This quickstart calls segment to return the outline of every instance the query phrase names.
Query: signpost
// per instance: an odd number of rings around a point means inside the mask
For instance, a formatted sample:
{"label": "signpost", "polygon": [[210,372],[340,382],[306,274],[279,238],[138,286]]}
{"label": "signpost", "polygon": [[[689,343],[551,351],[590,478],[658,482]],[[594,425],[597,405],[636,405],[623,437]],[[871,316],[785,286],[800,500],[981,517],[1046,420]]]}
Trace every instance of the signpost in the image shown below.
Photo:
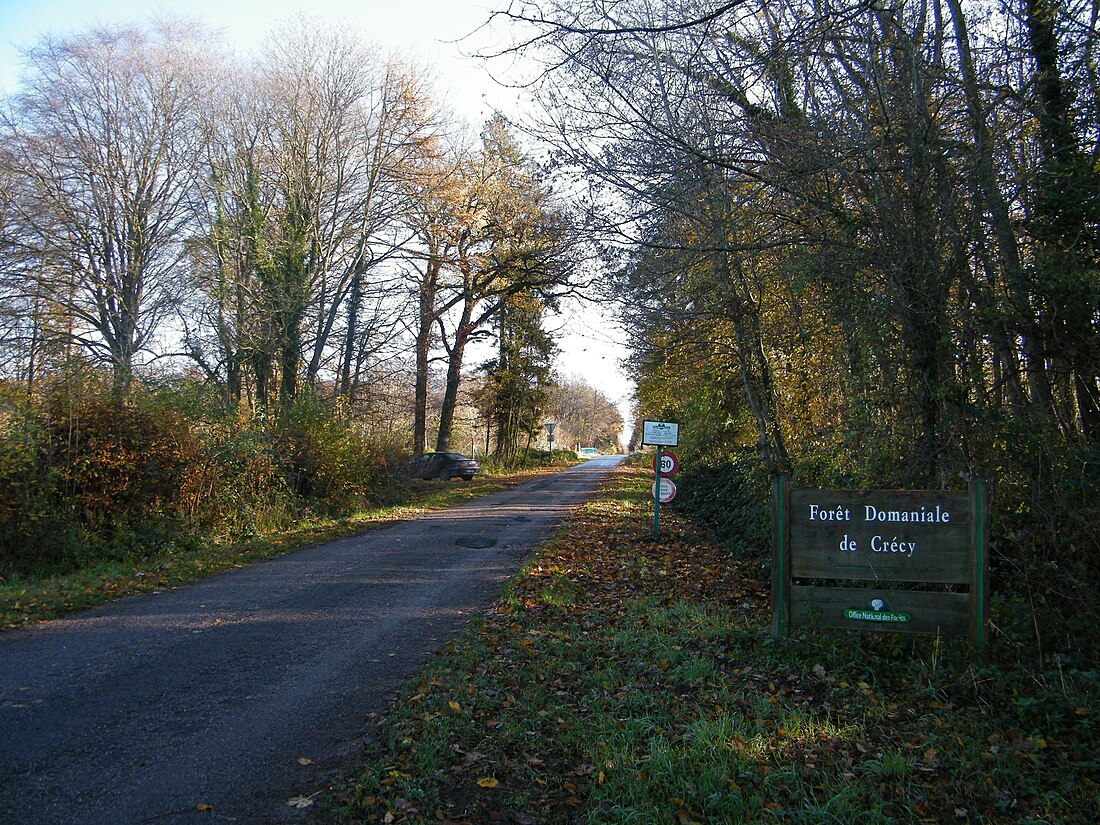
{"label": "signpost", "polygon": [[786,636],[791,627],[809,625],[835,628],[968,635],[977,652],[984,648],[988,610],[987,508],[983,481],[973,479],[967,492],[931,491],[894,491],[792,490],[783,476],[775,483],[773,575],[773,635]]}
{"label": "signpost", "polygon": [[643,445],[662,446],[678,446],[678,424],[671,422],[661,422],[645,420],[643,424]]}
{"label": "signpost", "polygon": [[[656,478],[653,491],[654,503],[654,521],[653,532],[656,536],[659,532],[659,522],[660,504],[670,502],[676,493],[675,484],[669,479],[661,478],[666,474],[664,470],[665,465],[662,448],[678,446],[678,423],[644,420],[643,425],[643,435],[642,444],[656,446],[657,448],[654,464]],[[672,469],[668,474],[675,471],[678,464],[675,455],[672,455]],[[668,488],[664,487],[667,482]]]}
{"label": "signpost", "polygon": [[550,463],[553,464],[553,435],[556,424],[552,422],[550,422],[543,424],[546,430],[550,456]]}

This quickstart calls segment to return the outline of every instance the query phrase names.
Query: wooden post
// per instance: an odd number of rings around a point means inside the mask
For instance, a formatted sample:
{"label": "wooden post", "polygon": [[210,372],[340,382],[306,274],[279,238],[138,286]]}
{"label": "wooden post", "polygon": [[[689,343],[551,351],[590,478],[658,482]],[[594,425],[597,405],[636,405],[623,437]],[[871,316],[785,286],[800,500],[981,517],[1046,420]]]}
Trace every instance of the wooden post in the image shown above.
{"label": "wooden post", "polygon": [[772,594],[773,608],[772,635],[779,639],[788,635],[790,612],[790,538],[789,534],[790,522],[790,489],[788,476],[778,476],[774,483],[773,514],[773,535],[774,539],[772,573]]}
{"label": "wooden post", "polygon": [[984,655],[987,641],[987,628],[989,608],[989,582],[988,535],[988,506],[984,479],[971,479],[969,485],[971,549],[972,557],[970,579],[970,641],[975,650],[976,655],[980,658]]}

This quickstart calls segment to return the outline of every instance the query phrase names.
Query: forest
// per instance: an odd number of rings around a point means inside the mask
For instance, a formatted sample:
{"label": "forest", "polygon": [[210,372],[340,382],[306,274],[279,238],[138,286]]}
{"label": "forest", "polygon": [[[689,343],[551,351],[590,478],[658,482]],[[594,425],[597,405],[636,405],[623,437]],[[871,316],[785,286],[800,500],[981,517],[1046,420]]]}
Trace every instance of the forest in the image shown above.
{"label": "forest", "polygon": [[26,50],[22,82],[0,108],[0,577],[71,570],[95,559],[150,554],[189,541],[235,541],[277,533],[305,517],[339,516],[404,495],[409,459],[428,450],[464,449],[505,467],[524,460],[550,420],[560,419],[558,444],[615,448],[623,422],[611,402],[581,379],[554,374],[555,345],[544,320],[593,276],[571,209],[501,116],[473,129],[441,103],[427,70],[381,52],[357,34],[300,18],[273,29],[258,54],[240,58],[200,24],[176,20],[47,36]]}
{"label": "forest", "polygon": [[616,273],[610,290],[622,303],[638,387],[638,418],[681,422],[681,501],[706,517],[732,552],[765,551],[770,542],[769,481],[785,474],[799,487],[870,489],[964,489],[970,477],[986,479],[993,494],[993,575],[1002,608],[1000,638],[1046,655],[1069,650],[1095,660],[1096,587],[1100,579],[1100,141],[1099,6],[1086,0],[938,0],[669,2],[515,2],[498,14],[516,26],[511,50],[533,60],[529,81],[544,106],[535,129],[555,137],[559,165],[575,174]]}
{"label": "forest", "polygon": [[[557,441],[612,446],[616,425],[610,403],[589,386],[558,404],[570,382],[552,374],[554,342],[543,321],[566,298],[579,293],[619,306],[637,388],[637,417],[681,422],[684,506],[706,519],[732,553],[763,552],[769,544],[769,480],[783,474],[802,487],[963,489],[971,477],[986,479],[993,499],[993,569],[1002,616],[1013,616],[1039,656],[1094,647],[1100,550],[1100,90],[1098,4],[1087,0],[779,0],[571,0],[536,4],[515,0],[491,15],[512,37],[494,56],[513,62],[534,105],[517,123],[496,116],[474,137],[436,101],[425,75],[348,34],[297,22],[275,32],[258,58],[232,58],[202,27],[173,23],[47,38],[28,51],[23,86],[4,103],[0,139],[2,447],[0,451],[0,551],[7,563],[67,557],[90,542],[144,542],[158,518],[196,532],[246,535],[292,521],[306,509],[338,511],[383,494],[410,454],[469,444],[508,462],[526,452],[555,408],[574,417]],[[492,355],[470,364],[475,347]]]}

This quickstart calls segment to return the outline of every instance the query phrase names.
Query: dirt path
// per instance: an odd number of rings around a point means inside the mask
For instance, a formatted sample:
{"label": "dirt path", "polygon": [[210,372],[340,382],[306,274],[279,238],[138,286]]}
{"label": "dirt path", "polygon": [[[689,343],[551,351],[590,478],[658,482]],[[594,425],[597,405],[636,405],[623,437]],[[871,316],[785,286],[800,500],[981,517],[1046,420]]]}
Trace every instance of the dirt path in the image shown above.
{"label": "dirt path", "polygon": [[293,823],[305,817],[287,801],[316,792],[343,766],[371,725],[366,714],[381,712],[394,688],[496,597],[502,583],[573,508],[588,497],[619,459],[597,460],[446,511],[293,553],[175,590],[128,598],[82,614],[0,635],[0,823],[40,823]]}

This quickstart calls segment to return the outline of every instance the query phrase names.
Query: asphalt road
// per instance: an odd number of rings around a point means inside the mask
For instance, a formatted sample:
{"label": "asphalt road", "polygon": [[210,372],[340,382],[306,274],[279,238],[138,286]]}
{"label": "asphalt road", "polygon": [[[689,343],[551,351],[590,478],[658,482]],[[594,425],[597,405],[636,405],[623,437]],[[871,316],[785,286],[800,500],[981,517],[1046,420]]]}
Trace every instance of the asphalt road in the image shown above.
{"label": "asphalt road", "polygon": [[0,634],[0,821],[6,825],[136,825],[140,823],[295,823],[309,814],[286,803],[319,791],[346,765],[372,726],[368,714],[382,712],[394,690],[499,594],[502,584],[575,506],[585,500],[620,458],[602,458],[465,505],[293,553],[172,590],[123,599],[71,617]]}

